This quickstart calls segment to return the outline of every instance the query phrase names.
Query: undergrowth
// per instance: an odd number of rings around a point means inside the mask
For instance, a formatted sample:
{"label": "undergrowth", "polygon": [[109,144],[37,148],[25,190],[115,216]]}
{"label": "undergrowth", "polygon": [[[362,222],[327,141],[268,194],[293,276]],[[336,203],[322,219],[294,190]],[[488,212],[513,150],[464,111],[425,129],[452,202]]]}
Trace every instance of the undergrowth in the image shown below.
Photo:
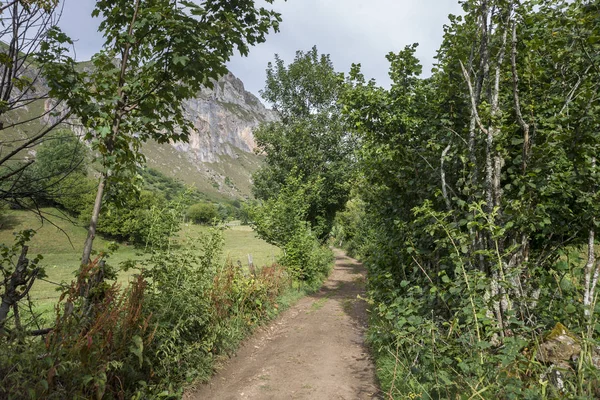
{"label": "undergrowth", "polygon": [[90,398],[119,399],[181,398],[185,384],[209,379],[218,363],[234,352],[241,341],[260,325],[273,318],[304,295],[317,289],[321,282],[314,281],[311,285],[294,279],[289,270],[277,263],[250,271],[230,262],[224,264],[220,261],[223,244],[223,232],[216,228],[194,243],[185,243],[179,250],[161,249],[154,251],[148,259],[140,264],[126,265],[139,270],[126,288],[100,278],[111,275],[101,256],[80,271],[78,277],[62,295],[56,311],[51,331],[41,339],[29,336],[25,329],[19,337],[1,335],[3,351],[0,355],[0,399],[86,399]]}
{"label": "undergrowth", "polygon": [[[394,243],[398,238],[389,233],[361,230],[359,240],[345,235],[346,243],[354,248],[368,269],[368,300],[371,311],[367,339],[375,357],[378,377],[387,399],[581,399],[600,398],[600,343],[597,339],[600,326],[597,319],[600,309],[594,302],[595,312],[587,317],[582,303],[584,258],[580,248],[570,248],[548,268],[531,268],[529,272],[543,283],[535,297],[521,303],[513,302],[513,311],[507,313],[506,333],[498,328],[492,306],[494,298],[489,295],[491,278],[482,272],[464,267],[471,261],[467,253],[459,251],[461,244],[471,241],[467,233],[462,233],[440,215],[424,207],[415,211],[416,217],[410,232],[421,232],[425,236],[442,232],[438,243],[457,251],[437,260],[445,269],[439,268],[436,274],[423,268],[422,256],[407,242],[403,247],[387,247],[386,243]],[[503,282],[506,288],[512,288],[509,282]]]}

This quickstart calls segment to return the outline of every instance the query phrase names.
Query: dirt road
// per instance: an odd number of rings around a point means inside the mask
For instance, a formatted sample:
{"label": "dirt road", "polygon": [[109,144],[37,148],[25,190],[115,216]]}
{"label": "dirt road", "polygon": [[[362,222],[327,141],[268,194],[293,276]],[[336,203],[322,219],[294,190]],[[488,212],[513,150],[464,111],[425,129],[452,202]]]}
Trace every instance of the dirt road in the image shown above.
{"label": "dirt road", "polygon": [[302,299],[270,324],[255,333],[219,373],[215,375],[210,383],[189,391],[184,396],[185,400],[234,399],[379,399],[374,367],[364,343],[364,334],[367,320],[365,302],[356,296],[364,294],[365,271],[358,262],[345,256],[341,251],[336,251],[335,267],[329,279],[318,293]]}

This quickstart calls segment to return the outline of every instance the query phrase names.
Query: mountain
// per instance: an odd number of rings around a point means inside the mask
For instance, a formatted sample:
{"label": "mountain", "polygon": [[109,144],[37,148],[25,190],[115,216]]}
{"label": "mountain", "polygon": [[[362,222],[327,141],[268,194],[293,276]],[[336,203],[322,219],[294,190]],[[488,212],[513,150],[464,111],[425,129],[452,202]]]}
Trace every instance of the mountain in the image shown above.
{"label": "mountain", "polygon": [[251,185],[251,174],[260,166],[262,158],[254,154],[255,144],[253,130],[261,123],[277,120],[277,114],[263,105],[256,96],[245,90],[243,82],[232,74],[228,73],[214,83],[213,89],[204,88],[198,94],[196,98],[186,101],[184,105],[186,117],[194,123],[195,131],[191,132],[187,143],[158,144],[150,141],[142,148],[149,166],[159,170],[167,175],[178,179],[197,188],[208,196],[215,199],[249,197]]}
{"label": "mountain", "polygon": [[[277,114],[263,105],[256,96],[245,90],[243,82],[232,74],[228,73],[213,83],[213,89],[203,88],[196,97],[185,102],[184,107],[187,118],[192,121],[195,128],[189,135],[189,143],[159,144],[155,142],[148,142],[141,148],[147,160],[147,165],[167,175],[197,188],[210,199],[217,200],[244,198],[251,196],[251,174],[259,168],[262,157],[254,154],[255,144],[253,131],[260,123],[277,120]],[[57,117],[48,113],[43,121],[35,117],[41,115],[54,104],[52,100],[36,101],[11,113],[5,122],[31,121],[13,128],[4,129],[0,150],[9,150],[12,142],[21,141],[40,132],[43,123],[48,124],[54,123]],[[75,121],[69,121],[68,127],[79,135],[83,135],[83,127]],[[47,91],[42,80],[38,79],[37,93]],[[35,149],[29,149],[28,153],[22,155],[25,159],[35,157]],[[80,64],[80,68],[92,68],[88,62]]]}

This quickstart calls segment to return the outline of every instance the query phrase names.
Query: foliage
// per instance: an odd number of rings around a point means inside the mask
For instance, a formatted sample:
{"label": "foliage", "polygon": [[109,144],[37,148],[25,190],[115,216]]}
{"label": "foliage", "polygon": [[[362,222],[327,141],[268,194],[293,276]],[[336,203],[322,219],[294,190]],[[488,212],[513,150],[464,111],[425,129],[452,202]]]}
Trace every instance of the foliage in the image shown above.
{"label": "foliage", "polygon": [[188,208],[187,213],[187,217],[195,223],[198,224],[209,224],[213,222],[218,215],[218,208],[214,204],[210,203],[196,203]]}
{"label": "foliage", "polygon": [[[465,16],[451,16],[432,77],[420,78],[422,68],[415,56],[416,45],[388,55],[392,85],[388,90],[366,81],[358,65],[352,68],[342,99],[345,114],[360,138],[358,189],[345,212],[339,215],[336,234],[363,258],[369,269],[370,299],[373,309],[370,339],[378,357],[383,384],[391,398],[404,398],[410,394],[423,398],[495,397],[504,398],[588,398],[597,396],[598,365],[594,365],[599,328],[594,313],[595,274],[599,271],[595,248],[598,219],[598,168],[596,159],[600,143],[596,128],[598,112],[597,36],[598,10],[597,2],[543,0],[534,4],[508,1],[464,1]],[[539,346],[557,321],[565,324],[584,345],[578,358],[550,363],[539,358]]]}
{"label": "foliage", "polygon": [[[98,232],[108,237],[124,241],[128,241],[139,246],[164,248],[168,245],[173,234],[179,231],[185,205],[185,193],[175,200],[167,201],[160,194],[147,191],[140,191],[139,197],[127,199],[125,206],[111,202],[104,203],[102,215],[98,224]],[[82,214],[82,219],[90,214],[89,208]],[[87,208],[93,205],[88,203]]]}
{"label": "foliage", "polygon": [[244,211],[242,203],[237,199],[232,201],[220,202],[217,205],[219,218],[221,221],[236,220],[242,220],[246,217],[246,225],[247,223],[247,216]]}
{"label": "foliage", "polygon": [[[296,279],[308,282],[309,286],[320,284],[329,271],[332,259],[332,254],[330,250],[323,247],[306,219],[310,205],[310,193],[314,193],[311,184],[304,184],[301,178],[294,176],[292,171],[277,197],[273,197],[262,204],[255,207],[251,213],[252,224],[259,236],[268,242],[283,249],[284,255],[278,260],[282,265],[286,266]],[[318,181],[315,185],[320,185]]]}
{"label": "foliage", "polygon": [[353,143],[348,136],[337,101],[343,86],[341,75],[336,73],[329,56],[319,55],[316,46],[310,52],[298,51],[293,62],[288,66],[276,55],[274,64],[269,63],[265,90],[261,93],[264,99],[272,104],[281,117],[280,121],[262,125],[254,132],[259,152],[266,155],[265,165],[253,175],[253,192],[257,199],[268,200],[277,196],[291,175],[299,176],[313,191],[309,196],[308,209],[305,217],[319,238],[323,241],[329,233],[336,212],[342,208],[348,197],[352,172],[352,159]]}
{"label": "foliage", "polygon": [[215,229],[198,243],[203,253],[199,254],[188,247],[178,252],[156,252],[150,262],[150,266],[144,273],[151,283],[148,298],[145,306],[148,314],[153,313],[157,326],[156,341],[151,349],[150,357],[157,373],[166,378],[183,381],[187,378],[186,374],[197,374],[208,369],[207,356],[213,347],[212,342],[214,338],[210,333],[211,325],[212,305],[208,294],[219,268],[218,261],[223,244],[222,233]]}
{"label": "foliage", "polygon": [[242,225],[249,225],[251,220],[251,211],[255,205],[254,203],[250,201],[246,201],[240,205],[240,207],[238,210],[238,217]]}
{"label": "foliage", "polygon": [[294,278],[307,283],[308,287],[314,290],[318,289],[331,270],[333,262],[333,255],[331,250],[321,245],[317,238],[308,226],[304,226],[293,233],[283,248],[283,256],[277,260],[291,273]]}
{"label": "foliage", "polygon": [[82,309],[85,305],[81,291],[86,282],[102,271],[99,257],[85,269],[62,296],[61,303],[57,308],[55,324],[45,341],[28,339],[10,344],[0,360],[1,369],[2,389],[10,388],[10,393],[2,393],[15,398],[122,398],[127,394],[133,394],[145,378],[144,369],[149,366],[143,357],[143,348],[152,341],[153,332],[148,325],[149,317],[142,314],[145,282],[139,277],[122,293],[116,284],[105,286],[94,295],[99,298],[93,319],[83,326],[81,320]]}
{"label": "foliage", "polygon": [[[224,266],[219,262],[223,244],[222,232],[215,228],[194,244],[190,243],[184,246],[185,250],[174,252],[156,252],[148,263],[149,267],[144,273],[150,283],[145,310],[153,316],[156,329],[154,343],[146,349],[157,379],[166,387],[199,378],[208,379],[212,372],[215,357],[232,351],[241,339],[263,320],[275,315],[277,298],[290,284],[279,266],[262,267],[255,275],[250,276],[232,263]],[[195,244],[199,246],[200,252],[194,251]]]}
{"label": "foliage", "polygon": [[198,201],[203,199],[203,195],[199,191],[188,187],[178,180],[168,176],[155,169],[148,167],[140,168],[138,171],[143,181],[143,189],[152,192],[160,193],[168,201],[175,200],[185,194],[186,199],[189,201]]}
{"label": "foliage", "polygon": [[[212,229],[208,234],[179,248],[154,248],[150,257],[133,267],[142,268],[126,289],[121,291],[117,284],[89,285],[95,281],[103,281],[99,275],[107,272],[100,256],[86,267],[62,295],[52,330],[44,340],[23,336],[19,341],[3,341],[3,351],[0,355],[0,397],[14,396],[20,398],[180,398],[183,384],[199,379],[208,379],[213,372],[215,360],[233,351],[242,339],[265,320],[274,317],[299,291],[290,291],[290,277],[281,266],[275,265],[258,268],[252,273],[232,264],[222,264],[223,235],[221,229]],[[90,296],[95,299],[92,314],[86,312]]]}
{"label": "foliage", "polygon": [[216,79],[226,72],[224,63],[236,49],[246,55],[250,46],[263,40],[270,27],[276,27],[279,20],[278,14],[262,8],[256,9],[253,0],[237,6],[221,1],[211,1],[201,6],[186,1],[175,4],[167,0],[141,1],[98,1],[93,15],[102,17],[100,28],[106,40],[103,50],[91,58],[94,68],[89,72],[82,72],[86,87],[90,88],[89,97],[71,97],[68,104],[88,129],[86,138],[101,155],[103,163],[115,180],[124,172],[125,176],[135,173],[133,168],[144,159],[139,151],[141,143],[151,138],[161,143],[172,140],[186,140],[192,125],[183,117],[182,101],[195,95],[202,85],[211,85],[210,78]]}
{"label": "foliage", "polygon": [[35,162],[25,173],[28,184],[37,206],[57,205],[75,215],[79,215],[86,205],[93,202],[94,180],[88,179],[89,157],[89,149],[72,132],[65,130],[60,130],[54,134],[47,136],[44,142],[37,147]]}
{"label": "foliage", "polygon": [[[140,150],[143,143],[151,139],[163,144],[171,140],[186,141],[194,125],[184,117],[183,101],[192,97],[204,86],[208,86],[226,72],[225,64],[236,50],[246,56],[250,46],[263,41],[271,28],[277,30],[280,18],[278,13],[262,8],[257,8],[253,0],[234,4],[221,0],[212,0],[199,5],[189,1],[174,2],[170,0],[97,1],[92,16],[102,16],[99,29],[105,39],[103,49],[92,57],[93,69],[80,71],[69,83],[56,76],[48,81],[51,96],[59,92],[67,83],[71,89],[66,105],[85,127],[85,139],[99,155],[102,171],[82,258],[82,266],[88,262],[91,254],[99,215],[106,187],[113,202],[122,205],[131,194],[135,193],[133,182],[137,175],[137,169],[145,160]],[[44,42],[40,59],[57,69],[64,68],[64,64],[53,62],[53,42]]]}
{"label": "foliage", "polygon": [[331,235],[334,245],[345,248],[350,256],[357,257],[361,257],[360,250],[363,249],[368,241],[368,224],[365,220],[365,202],[355,195],[346,204],[344,210],[337,213],[333,228]]}
{"label": "foliage", "polygon": [[28,249],[27,245],[35,233],[34,229],[15,233],[14,243],[11,247],[4,243],[0,244],[0,276],[1,280],[0,289],[0,343],[8,342],[22,336],[30,326],[30,317],[26,321],[22,318],[20,301],[24,299],[29,300],[29,292],[36,279],[46,277],[45,270],[39,263],[43,258],[40,254],[31,260],[27,258]]}
{"label": "foliage", "polygon": [[41,145],[36,148],[36,161],[32,168],[34,176],[38,176],[42,179],[56,176],[57,177],[65,176],[71,173],[75,173],[83,176],[87,175],[89,152],[85,144],[80,141],[78,137],[70,131],[66,130],[60,130],[47,138]]}
{"label": "foliage", "polygon": [[[0,80],[0,143],[3,149],[0,159],[0,201],[9,203],[14,206],[30,206],[23,201],[53,187],[56,183],[54,179],[49,182],[39,181],[32,188],[28,173],[34,163],[27,153],[29,149],[43,143],[68,117],[70,113],[59,113],[61,103],[72,94],[69,84],[75,73],[71,67],[75,64],[69,53],[69,47],[74,43],[56,27],[60,13],[59,1],[53,0],[34,0],[2,2],[0,14],[0,36],[3,41],[0,46],[0,68],[2,72]],[[45,108],[44,104],[50,92],[43,82],[60,78],[64,84],[53,91],[54,102]],[[50,171],[46,171],[45,176],[50,177]],[[63,175],[67,170],[60,170]]]}
{"label": "foliage", "polygon": [[[23,336],[9,344],[0,357],[2,396],[7,386],[15,397],[48,398],[136,398],[171,397],[180,394],[182,383],[212,372],[212,359],[231,350],[239,340],[261,321],[276,314],[278,297],[290,284],[290,275],[280,267],[274,266],[247,273],[232,264],[223,268],[219,261],[222,238],[218,232],[201,241],[202,252],[172,251],[170,238],[179,226],[185,203],[163,199],[138,189],[141,183],[138,168],[145,162],[140,150],[145,141],[152,139],[160,143],[187,139],[193,127],[185,118],[182,103],[227,71],[225,65],[235,50],[246,56],[250,46],[263,41],[270,28],[277,30],[280,19],[279,14],[256,6],[254,1],[231,2],[220,0],[205,1],[200,5],[188,1],[152,0],[120,1],[97,1],[93,16],[101,16],[100,29],[106,41],[103,49],[92,58],[93,69],[77,69],[73,60],[65,55],[70,39],[53,27],[44,35],[35,59],[43,68],[50,96],[66,102],[52,105],[59,123],[73,115],[84,127],[84,140],[98,156],[101,174],[94,204],[89,203],[83,211],[68,204],[58,203],[76,213],[89,213],[92,217],[77,280],[64,292],[53,327],[33,333],[46,336],[43,343]],[[118,238],[145,244],[152,256],[141,263],[145,268],[125,292],[108,282],[116,277],[101,257],[89,261],[96,231]],[[62,154],[80,142],[65,138],[59,147],[41,148],[40,161]],[[315,237],[305,224],[304,236],[298,235],[297,242],[319,247]],[[4,179],[20,175],[30,164],[2,170]],[[83,179],[84,169],[69,163],[74,173]],[[323,260],[312,257],[308,261],[316,267]],[[41,9],[51,9],[57,2],[50,2]],[[38,7],[38,2],[27,2],[29,6]],[[41,165],[35,174],[45,173]]]}

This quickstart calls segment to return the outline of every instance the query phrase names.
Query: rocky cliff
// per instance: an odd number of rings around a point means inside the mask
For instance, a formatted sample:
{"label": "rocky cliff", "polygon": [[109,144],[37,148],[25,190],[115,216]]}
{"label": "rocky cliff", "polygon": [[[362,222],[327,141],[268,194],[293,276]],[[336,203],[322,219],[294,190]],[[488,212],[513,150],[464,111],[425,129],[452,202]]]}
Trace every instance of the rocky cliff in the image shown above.
{"label": "rocky cliff", "polygon": [[194,124],[197,131],[191,133],[189,143],[173,143],[174,148],[186,154],[191,160],[206,163],[220,163],[220,156],[237,157],[240,151],[248,153],[254,152],[255,144],[252,131],[262,122],[272,121],[277,118],[274,112],[265,108],[258,98],[244,89],[243,82],[232,74],[228,73],[215,83],[213,89],[204,88],[199,94],[197,98],[185,102],[185,109],[187,116]]}
{"label": "rocky cliff", "polygon": [[277,120],[277,114],[263,105],[255,95],[246,91],[243,82],[230,73],[215,82],[212,89],[205,88],[201,90],[196,98],[186,101],[184,106],[186,115],[194,125],[196,131],[190,132],[188,143],[175,142],[168,145],[159,145],[155,143],[147,143],[143,149],[148,165],[196,187],[210,196],[216,198],[249,197],[251,189],[251,174],[260,166],[261,158],[253,153],[256,146],[253,132],[260,123]]}
{"label": "rocky cliff", "polygon": [[[243,82],[229,73],[213,83],[213,89],[203,88],[196,97],[185,102],[184,107],[186,117],[193,122],[195,130],[190,133],[188,143],[176,142],[160,145],[154,142],[146,143],[142,148],[148,165],[197,188],[216,200],[226,198],[249,197],[251,190],[251,175],[260,165],[262,158],[254,154],[255,144],[253,132],[260,123],[277,120],[277,114],[263,105],[257,97],[245,90]],[[83,135],[83,128],[75,121],[70,121],[69,127],[79,135]],[[48,114],[45,123],[53,123],[56,118]],[[50,99],[44,106],[48,110],[53,104]]]}

